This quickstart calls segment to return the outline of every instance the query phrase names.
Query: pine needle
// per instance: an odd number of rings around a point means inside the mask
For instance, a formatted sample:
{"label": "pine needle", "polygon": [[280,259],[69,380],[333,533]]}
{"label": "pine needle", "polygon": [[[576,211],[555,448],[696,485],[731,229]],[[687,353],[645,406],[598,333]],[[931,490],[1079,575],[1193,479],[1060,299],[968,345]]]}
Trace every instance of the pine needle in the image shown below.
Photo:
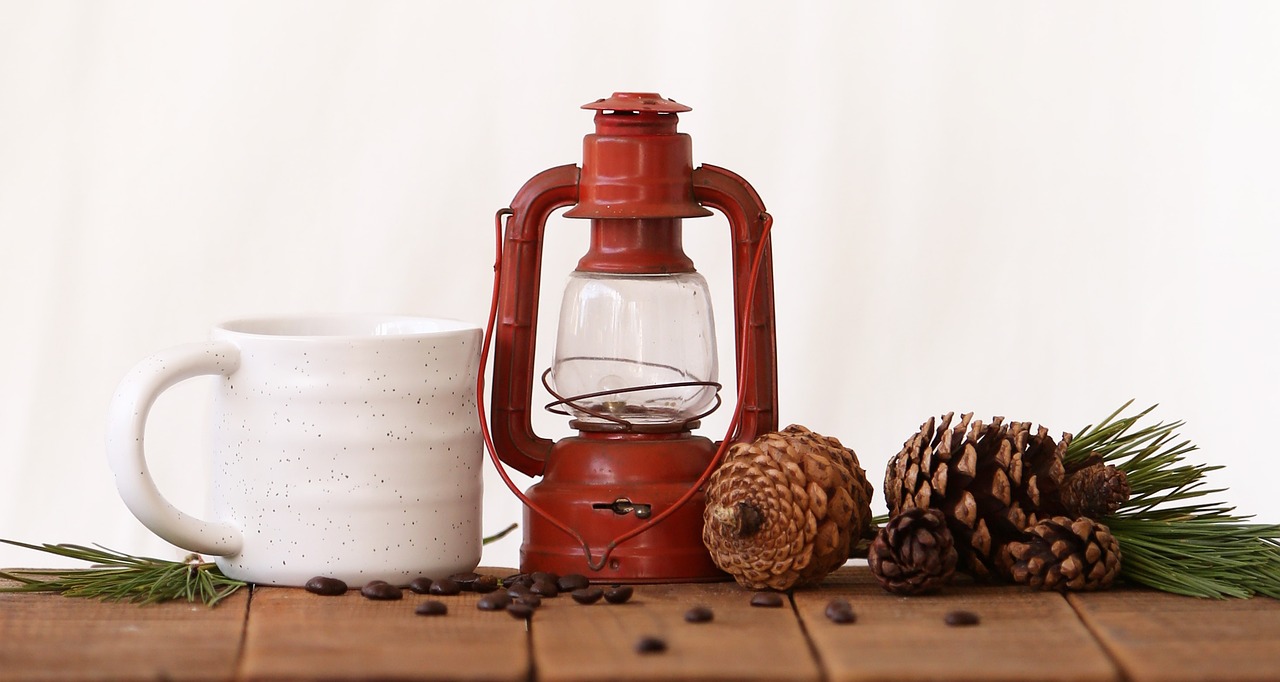
{"label": "pine needle", "polygon": [[212,563],[203,562],[198,555],[190,554],[181,562],[134,556],[97,546],[93,547],[70,544],[50,544],[34,545],[0,538],[3,543],[92,563],[89,569],[28,569],[0,572],[0,577],[20,583],[12,587],[0,587],[0,592],[56,592],[67,596],[148,604],[177,599],[202,602],[211,607],[246,585],[243,581],[228,578]]}
{"label": "pine needle", "polygon": [[1132,490],[1131,498],[1114,514],[1101,519],[1121,544],[1123,578],[1164,591],[1205,598],[1247,598],[1259,593],[1280,599],[1280,525],[1253,523],[1222,502],[1205,499],[1225,490],[1207,488],[1206,475],[1223,466],[1185,463],[1185,456],[1198,449],[1188,441],[1178,441],[1177,430],[1184,422],[1160,423],[1135,428],[1156,406],[1128,417],[1119,417],[1132,404],[1130,400],[1096,426],[1085,427],[1071,442],[1065,456],[1066,464],[1081,461],[1095,453],[1125,472]]}
{"label": "pine needle", "polygon": [[[215,564],[203,561],[199,555],[190,554],[181,562],[129,555],[99,546],[90,547],[72,544],[30,544],[0,538],[2,543],[93,563],[89,569],[12,569],[7,572],[0,571],[0,578],[18,582],[18,586],[0,587],[0,592],[56,592],[69,597],[79,597],[147,604],[178,599],[194,602],[199,601],[212,607],[248,583],[226,577]],[[517,528],[518,524],[513,524],[481,540],[486,545],[505,537]]]}

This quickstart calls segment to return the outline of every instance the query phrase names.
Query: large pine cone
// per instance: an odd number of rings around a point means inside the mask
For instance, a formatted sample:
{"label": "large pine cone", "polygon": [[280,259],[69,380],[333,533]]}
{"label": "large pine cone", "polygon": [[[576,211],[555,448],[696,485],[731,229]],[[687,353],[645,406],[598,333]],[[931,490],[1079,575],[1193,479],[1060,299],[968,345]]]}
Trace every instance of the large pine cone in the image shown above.
{"label": "large pine cone", "polygon": [[917,508],[905,511],[890,518],[878,532],[869,549],[868,562],[872,572],[886,590],[898,594],[913,595],[927,593],[942,588],[954,572],[958,556],[944,517],[938,510]]}
{"label": "large pine cone", "polygon": [[851,545],[869,527],[872,490],[854,452],[833,439],[794,424],[781,431],[766,434],[749,444],[735,444],[707,483],[703,540],[716,564],[745,588],[783,590],[817,582],[848,559]]}
{"label": "large pine cone", "polygon": [[1121,556],[1119,543],[1106,526],[1083,516],[1073,521],[1069,518],[1060,516],[1043,520],[1028,529],[1025,540],[1008,543],[1002,553],[1014,581],[1042,590],[1083,591],[1102,589],[1111,585],[1121,571]]}
{"label": "large pine cone", "polygon": [[1020,537],[1022,531],[1048,514],[1043,506],[1056,498],[1066,476],[1062,458],[1071,437],[1067,434],[1056,444],[1043,426],[1032,436],[1029,422],[1005,422],[998,416],[989,425],[977,420],[970,425],[972,413],[964,414],[958,425],[950,426],[954,413],[947,413],[937,425],[931,417],[890,462],[886,470],[884,492],[891,517],[911,508],[933,508],[942,511],[954,536],[962,568],[979,578],[997,575],[1008,577],[995,551],[1004,544]]}

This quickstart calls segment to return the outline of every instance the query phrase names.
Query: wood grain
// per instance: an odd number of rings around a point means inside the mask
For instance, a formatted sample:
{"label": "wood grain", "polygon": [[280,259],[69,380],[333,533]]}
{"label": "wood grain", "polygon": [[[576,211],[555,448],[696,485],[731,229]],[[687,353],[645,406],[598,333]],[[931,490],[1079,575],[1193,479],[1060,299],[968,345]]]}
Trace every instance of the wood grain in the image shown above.
{"label": "wood grain", "polygon": [[[1118,679],[1117,670],[1062,596],[1006,586],[953,586],[936,595],[898,597],[881,589],[865,566],[843,568],[815,589],[797,591],[792,599],[830,681],[911,680],[1058,680],[1089,681]],[[849,600],[858,619],[853,624],[838,625],[824,616],[825,606],[836,597]],[[943,616],[954,610],[969,610],[981,618],[979,625],[964,627],[946,626]]]}
{"label": "wood grain", "polygon": [[[402,601],[373,602],[352,591],[341,597],[318,597],[299,589],[263,588],[241,592],[214,609],[180,602],[145,606],[65,598],[50,594],[0,594],[0,680],[291,680],[296,679],[531,680],[894,680],[1273,680],[1280,679],[1280,601],[1268,599],[1209,601],[1133,589],[1065,597],[1018,588],[955,584],[939,595],[905,598],[884,593],[864,567],[844,567],[817,588],[796,591],[784,609],[750,607],[751,592],[730,583],[637,586],[631,603],[579,605],[567,596],[546,600],[528,625],[505,614],[477,611],[475,593],[443,598],[451,612],[443,617],[416,616],[413,609],[428,597],[407,593]],[[834,597],[850,599],[858,618],[855,624],[837,626],[823,615],[826,604]],[[983,621],[975,627],[947,627],[942,616],[957,609],[974,611]],[[645,634],[664,638],[670,649],[658,654],[637,654],[634,643]],[[712,607],[716,619],[706,624],[685,623],[683,613],[698,604]]]}
{"label": "wood grain", "polygon": [[[530,623],[537,679],[550,682],[612,680],[817,680],[821,676],[792,608],[762,608],[749,606],[752,593],[732,583],[637,586],[634,598],[621,606],[602,602],[583,606],[565,597],[547,600]],[[635,643],[643,636],[657,636],[668,642],[667,652],[644,654],[635,651]],[[683,614],[694,605],[707,605],[714,611],[714,621],[695,625],[684,621]]]}
{"label": "wood grain", "polygon": [[173,602],[143,606],[127,603],[110,603],[46,594],[0,594],[0,680],[221,680],[233,677],[249,600],[248,590],[241,590],[214,608],[183,602]]}
{"label": "wood grain", "polygon": [[[240,671],[243,680],[358,679],[401,680],[526,680],[530,671],[526,621],[514,619],[504,612],[483,612],[476,609],[477,594],[469,593],[448,597],[429,597],[406,591],[401,601],[372,601],[361,596],[357,588],[337,597],[323,597],[292,588],[257,588],[254,594]],[[429,598],[445,602],[450,610],[446,616],[416,616],[415,607]]]}
{"label": "wood grain", "polygon": [[1123,589],[1099,593],[1071,595],[1069,599],[1084,621],[1122,667],[1127,677],[1135,681],[1154,680],[1280,680],[1280,601],[1264,597],[1242,600],[1206,600],[1135,589]]}

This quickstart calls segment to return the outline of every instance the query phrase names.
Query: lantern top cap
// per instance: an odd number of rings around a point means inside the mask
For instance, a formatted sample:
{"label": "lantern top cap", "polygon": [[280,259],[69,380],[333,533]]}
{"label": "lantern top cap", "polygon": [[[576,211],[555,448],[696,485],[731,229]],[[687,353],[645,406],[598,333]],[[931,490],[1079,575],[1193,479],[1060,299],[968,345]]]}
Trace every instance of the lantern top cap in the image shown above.
{"label": "lantern top cap", "polygon": [[601,111],[617,111],[671,113],[679,113],[691,111],[691,107],[678,103],[673,100],[667,99],[656,93],[620,92],[615,92],[611,97],[597,100],[582,106],[583,109]]}

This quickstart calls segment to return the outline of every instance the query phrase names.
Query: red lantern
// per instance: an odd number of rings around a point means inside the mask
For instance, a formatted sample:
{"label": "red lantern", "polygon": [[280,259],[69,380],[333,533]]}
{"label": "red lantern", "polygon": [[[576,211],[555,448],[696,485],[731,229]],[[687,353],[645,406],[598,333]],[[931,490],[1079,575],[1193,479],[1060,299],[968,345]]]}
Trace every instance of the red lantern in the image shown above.
{"label": "red lantern", "polygon": [[[522,495],[498,465],[507,484],[525,503],[521,570],[585,574],[596,582],[648,582],[722,579],[701,541],[704,501],[700,487],[727,446],[776,429],[776,363],[771,262],[767,234],[771,220],[754,190],[737,174],[710,165],[692,168],[691,137],[677,131],[678,114],[691,109],[653,93],[617,93],[582,107],[595,111],[595,134],[585,136],[583,164],[554,167],[532,177],[497,218],[501,241],[491,325],[494,347],[490,447],[495,459],[540,480]],[[712,215],[708,207],[726,214],[732,231],[738,398],[728,435],[719,443],[693,433],[700,420],[720,403],[715,330],[707,284],[682,249],[682,219]],[[590,246],[566,285],[553,365],[539,376],[557,401],[547,407],[568,416],[578,435],[553,442],[534,433],[531,422],[535,338],[544,229],[551,212],[570,205],[565,217],[590,219]]]}

